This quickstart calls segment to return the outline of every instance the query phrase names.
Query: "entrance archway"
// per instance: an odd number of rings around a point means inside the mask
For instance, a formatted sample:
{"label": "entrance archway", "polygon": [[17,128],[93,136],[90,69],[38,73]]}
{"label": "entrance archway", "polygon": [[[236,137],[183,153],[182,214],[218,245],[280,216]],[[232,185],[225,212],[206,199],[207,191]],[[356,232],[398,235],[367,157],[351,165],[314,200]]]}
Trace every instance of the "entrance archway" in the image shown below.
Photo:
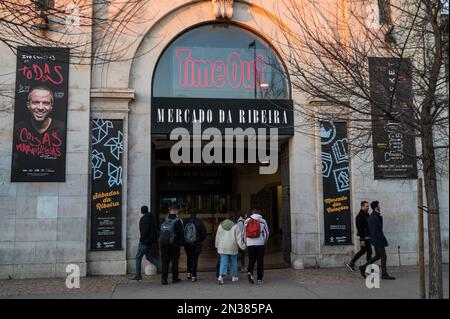
{"label": "entrance archway", "polygon": [[[208,262],[207,258],[214,258],[214,237],[218,224],[228,210],[251,212],[252,207],[261,209],[271,229],[269,246],[274,258],[267,258],[269,267],[280,267],[282,260],[289,262],[290,252],[290,225],[289,194],[288,151],[287,141],[293,133],[292,107],[290,109],[291,93],[287,71],[279,56],[270,44],[257,34],[233,23],[207,23],[192,27],[175,37],[163,51],[155,68],[152,80],[151,120],[152,148],[152,209],[160,220],[165,216],[168,207],[173,203],[182,204],[182,215],[187,206],[195,206],[200,212],[200,217],[206,225],[209,236],[204,251],[211,253],[199,261],[201,269],[211,268],[215,263]],[[239,118],[239,124],[249,128],[262,128],[278,127],[282,135],[279,140],[278,171],[274,174],[262,177],[257,172],[257,166],[253,164],[196,163],[182,166],[173,164],[169,157],[170,149],[174,143],[168,136],[171,129],[182,127],[190,130],[193,121],[200,121],[208,127],[236,127],[235,123],[227,118]],[[217,119],[213,119],[216,111]]]}

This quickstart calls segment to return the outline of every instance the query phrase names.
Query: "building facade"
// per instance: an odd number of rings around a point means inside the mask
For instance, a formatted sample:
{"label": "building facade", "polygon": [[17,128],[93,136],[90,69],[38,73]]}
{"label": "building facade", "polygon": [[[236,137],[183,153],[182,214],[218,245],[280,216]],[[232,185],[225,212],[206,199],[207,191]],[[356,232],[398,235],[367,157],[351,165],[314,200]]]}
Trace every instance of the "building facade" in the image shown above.
{"label": "building facade", "polygon": [[[417,179],[374,179],[374,165],[352,156],[345,168],[349,172],[345,189],[351,214],[347,216],[349,235],[342,241],[327,235],[324,210],[323,141],[293,129],[279,136],[278,170],[273,174],[260,175],[258,165],[245,163],[176,165],[169,160],[170,149],[174,143],[169,137],[170,129],[195,116],[208,116],[208,108],[221,108],[224,121],[236,106],[245,112],[229,115],[246,117],[240,122],[255,127],[262,122],[282,126],[284,118],[282,105],[306,105],[308,98],[292,88],[283,50],[284,41],[279,29],[280,12],[276,1],[189,1],[157,1],[141,9],[140,17],[152,17],[135,24],[132,34],[124,34],[115,39],[122,50],[121,57],[106,63],[96,63],[95,59],[84,58],[83,63],[69,65],[66,152],[64,182],[11,182],[13,154],[14,106],[17,56],[1,44],[0,74],[4,74],[0,90],[9,93],[1,96],[0,129],[0,278],[63,277],[68,264],[79,264],[82,275],[106,275],[130,273],[134,271],[134,259],[139,239],[139,214],[141,205],[148,205],[159,219],[163,217],[169,205],[174,202],[199,208],[211,238],[219,220],[227,210],[247,211],[257,206],[265,212],[273,233],[272,252],[291,265],[297,267],[341,267],[358,248],[354,219],[361,201],[380,200],[384,214],[385,232],[389,242],[388,263],[392,265],[415,265],[417,261]],[[448,175],[442,175],[439,181],[443,258],[448,264]],[[276,109],[264,104],[265,113],[253,113],[257,108],[251,100],[267,100],[279,102]],[[291,110],[285,121],[286,127],[300,125],[301,119]],[[107,45],[92,41],[92,46],[86,49],[101,53]],[[96,208],[115,211],[108,217],[96,215]],[[87,29],[93,38],[102,36],[102,28]],[[104,174],[108,176],[107,186],[95,183]],[[110,151],[113,162],[101,156],[103,149]],[[233,72],[234,68],[244,69],[241,80]],[[323,14],[320,7],[310,7],[319,15]],[[111,15],[115,12],[110,8],[101,14]],[[100,142],[107,139],[118,138],[109,144]],[[323,127],[317,122],[317,136]],[[228,68],[231,72],[222,72],[221,67]],[[271,90],[262,89],[267,82]]]}

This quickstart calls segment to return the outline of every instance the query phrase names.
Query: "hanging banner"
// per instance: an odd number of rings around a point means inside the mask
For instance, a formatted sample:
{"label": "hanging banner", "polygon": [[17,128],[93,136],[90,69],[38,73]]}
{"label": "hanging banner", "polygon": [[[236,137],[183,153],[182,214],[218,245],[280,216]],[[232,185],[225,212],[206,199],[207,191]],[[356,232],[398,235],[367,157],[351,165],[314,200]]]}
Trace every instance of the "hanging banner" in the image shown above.
{"label": "hanging banner", "polygon": [[[370,93],[373,101],[372,108],[372,133],[373,145],[374,179],[413,179],[417,178],[417,165],[415,139],[414,134],[408,130],[402,121],[413,118],[412,101],[411,63],[409,59],[385,58],[369,58]],[[399,120],[391,119],[386,116],[386,112],[390,113]]]}
{"label": "hanging banner", "polygon": [[325,245],[352,245],[352,239],[351,231],[350,190],[349,157],[347,139],[347,126],[345,122],[320,122],[321,152],[321,163],[323,186],[324,221],[325,233]]}
{"label": "hanging banner", "polygon": [[17,54],[14,123],[11,174],[11,182],[65,182],[66,141],[66,133],[68,98],[69,49],[62,48],[18,47]]}
{"label": "hanging banner", "polygon": [[123,120],[115,120],[93,119],[91,125],[91,137],[92,135],[91,151],[91,250],[118,250],[122,249],[122,222],[121,218],[122,198],[122,183],[123,175],[122,160],[124,147],[123,142]]}

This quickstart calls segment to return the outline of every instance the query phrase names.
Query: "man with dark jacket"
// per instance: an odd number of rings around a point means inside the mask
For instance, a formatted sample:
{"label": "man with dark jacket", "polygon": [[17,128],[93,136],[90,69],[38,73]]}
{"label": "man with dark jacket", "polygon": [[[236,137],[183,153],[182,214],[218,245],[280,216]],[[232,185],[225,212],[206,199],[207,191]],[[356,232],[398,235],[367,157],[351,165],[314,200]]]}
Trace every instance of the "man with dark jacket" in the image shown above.
{"label": "man with dark jacket", "polygon": [[370,234],[371,242],[375,249],[375,256],[366,262],[367,263],[359,267],[362,276],[366,278],[365,270],[368,265],[372,264],[377,260],[381,259],[381,263],[382,279],[391,280],[395,280],[395,277],[390,276],[387,272],[386,264],[387,260],[386,252],[385,248],[388,244],[387,240],[383,232],[383,219],[380,213],[380,206],[378,201],[373,201],[370,205],[372,209],[372,212],[369,218],[369,230]]}
{"label": "man with dark jacket", "polygon": [[171,264],[172,268],[172,283],[177,283],[181,281],[179,277],[179,268],[180,246],[184,246],[185,243],[184,238],[184,230],[182,220],[178,217],[179,213],[179,207],[175,205],[170,208],[168,216],[165,219],[161,224],[160,229],[160,243],[162,263],[162,284],[167,286],[168,282],[169,265]]}
{"label": "man with dark jacket", "polygon": [[356,218],[357,235],[359,238],[360,244],[360,248],[359,252],[355,254],[351,261],[346,264],[346,265],[351,271],[355,271],[355,264],[358,259],[366,253],[366,260],[369,261],[372,256],[372,251],[370,239],[369,227],[368,223],[369,217],[369,203],[366,201],[361,201],[361,208]]}
{"label": "man with dark jacket", "polygon": [[193,282],[197,282],[197,273],[198,261],[202,248],[202,243],[206,238],[206,229],[202,221],[197,218],[197,209],[192,209],[188,212],[190,213],[190,217],[184,221],[185,250],[187,258],[187,278]]}
{"label": "man with dark jacket", "polygon": [[156,222],[153,214],[149,212],[148,206],[141,206],[141,212],[142,216],[139,221],[140,239],[138,248],[137,253],[135,258],[136,264],[136,273],[132,280],[136,280],[138,281],[142,280],[141,271],[142,258],[145,254],[147,260],[151,263],[154,264],[158,271],[162,270],[158,261],[154,256],[154,248],[156,241],[157,231],[156,226]]}

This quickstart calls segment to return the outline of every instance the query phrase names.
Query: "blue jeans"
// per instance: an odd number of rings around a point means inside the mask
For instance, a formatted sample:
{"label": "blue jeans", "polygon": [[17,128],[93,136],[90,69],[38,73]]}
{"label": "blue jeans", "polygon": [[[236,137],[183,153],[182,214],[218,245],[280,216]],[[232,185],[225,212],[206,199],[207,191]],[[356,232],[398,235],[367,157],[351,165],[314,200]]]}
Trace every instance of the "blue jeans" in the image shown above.
{"label": "blue jeans", "polygon": [[140,243],[138,247],[137,252],[135,259],[136,263],[136,277],[141,277],[141,271],[142,259],[145,254],[146,259],[156,267],[159,272],[161,268],[159,261],[154,257],[154,245],[145,245]]}
{"label": "blue jeans", "polygon": [[227,275],[228,269],[227,270],[229,261],[231,264],[231,273],[233,277],[237,277],[238,275],[237,256],[238,255],[232,255],[220,254],[220,259],[221,257],[220,264],[220,274],[223,278]]}

